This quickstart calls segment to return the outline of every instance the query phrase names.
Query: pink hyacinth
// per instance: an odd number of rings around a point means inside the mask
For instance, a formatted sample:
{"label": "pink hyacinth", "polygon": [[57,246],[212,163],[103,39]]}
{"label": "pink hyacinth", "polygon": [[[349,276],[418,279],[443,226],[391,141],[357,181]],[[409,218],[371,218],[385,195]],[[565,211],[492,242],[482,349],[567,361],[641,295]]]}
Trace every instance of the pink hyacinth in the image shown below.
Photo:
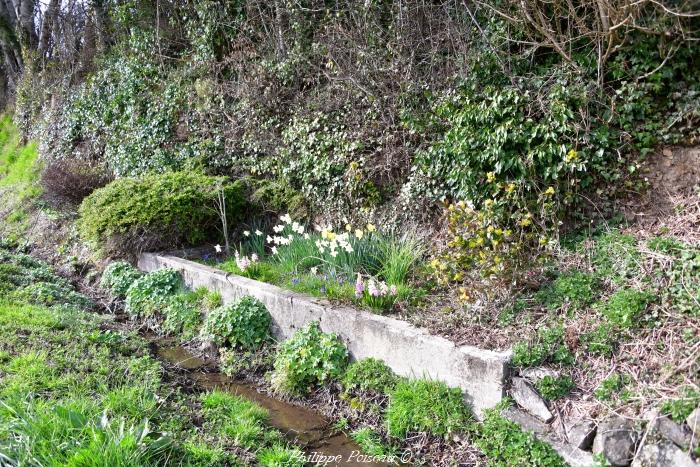
{"label": "pink hyacinth", "polygon": [[364,292],[364,284],[360,274],[358,272],[355,287],[355,294],[356,298],[361,298]]}
{"label": "pink hyacinth", "polygon": [[375,281],[371,278],[368,282],[368,292],[371,296],[376,297],[381,296],[381,292],[380,291],[377,287]]}

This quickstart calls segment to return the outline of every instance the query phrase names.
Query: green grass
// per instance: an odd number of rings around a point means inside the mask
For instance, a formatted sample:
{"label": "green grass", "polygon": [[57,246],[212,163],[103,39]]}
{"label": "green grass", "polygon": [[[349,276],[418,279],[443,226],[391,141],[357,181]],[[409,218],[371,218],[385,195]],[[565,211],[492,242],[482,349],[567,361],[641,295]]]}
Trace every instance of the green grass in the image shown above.
{"label": "green grass", "polygon": [[352,432],[350,436],[360,447],[363,453],[369,456],[373,456],[387,458],[393,458],[398,455],[398,451],[395,447],[385,444],[377,433],[369,427],[363,427]]}
{"label": "green grass", "polygon": [[30,197],[34,198],[41,194],[41,190],[37,182],[39,170],[36,164],[37,154],[37,148],[35,143],[22,144],[20,135],[9,116],[1,116],[0,121],[0,188],[11,187],[17,202]]}
{"label": "green grass", "polygon": [[390,401],[386,413],[387,426],[389,434],[393,437],[402,439],[411,433],[418,432],[427,433],[446,438],[453,434],[466,430],[471,421],[471,414],[464,402],[463,393],[459,388],[450,388],[442,382],[421,379],[417,380],[401,380],[390,394]]}
{"label": "green grass", "polygon": [[[251,459],[263,454],[273,460],[263,465],[275,465],[274,460],[285,454],[298,457],[298,451],[283,441],[281,434],[267,426],[267,412],[253,403],[225,393],[200,395],[182,392],[165,380],[162,365],[150,355],[148,343],[133,333],[102,330],[103,319],[74,305],[33,305],[19,301],[17,292],[38,275],[43,281],[63,287],[68,286],[46,266],[28,257],[0,249],[0,259],[4,272],[0,277],[0,439],[0,463],[6,461],[13,465],[47,465],[96,466],[129,465],[148,466],[171,465],[207,466],[212,465],[247,465],[236,457]],[[204,426],[196,427],[192,420],[205,419]]]}

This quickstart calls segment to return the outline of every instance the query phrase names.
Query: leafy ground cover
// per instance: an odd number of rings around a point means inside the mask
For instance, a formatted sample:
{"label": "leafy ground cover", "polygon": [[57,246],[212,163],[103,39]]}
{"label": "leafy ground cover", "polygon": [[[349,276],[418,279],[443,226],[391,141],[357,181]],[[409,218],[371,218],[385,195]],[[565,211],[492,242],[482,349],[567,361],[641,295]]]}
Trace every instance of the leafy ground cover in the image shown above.
{"label": "leafy ground cover", "polygon": [[[265,410],[239,397],[216,392],[197,394],[183,392],[167,378],[159,362],[151,357],[147,343],[135,333],[106,327],[106,321],[85,309],[87,298],[75,292],[65,280],[57,277],[47,265],[28,256],[0,248],[0,463],[10,465],[237,465],[278,465],[285,459],[292,462],[284,465],[300,465],[299,450],[288,445],[281,435],[267,426],[268,415]],[[51,293],[28,295],[22,292],[37,284],[52,284]]]}

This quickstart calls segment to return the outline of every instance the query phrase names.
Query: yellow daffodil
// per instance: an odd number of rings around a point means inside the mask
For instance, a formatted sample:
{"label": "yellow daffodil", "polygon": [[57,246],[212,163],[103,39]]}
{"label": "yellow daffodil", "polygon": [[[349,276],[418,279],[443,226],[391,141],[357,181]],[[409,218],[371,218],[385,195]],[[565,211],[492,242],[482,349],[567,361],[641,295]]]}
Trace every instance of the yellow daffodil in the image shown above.
{"label": "yellow daffodil", "polygon": [[355,237],[358,239],[362,239],[364,234],[363,230],[359,229],[356,229],[355,232]]}
{"label": "yellow daffodil", "polygon": [[571,162],[576,162],[578,159],[578,155],[576,150],[574,149],[572,149],[567,153],[566,158],[566,162],[573,163]]}
{"label": "yellow daffodil", "polygon": [[368,223],[366,226],[366,230],[369,232],[373,232],[377,230],[376,229],[375,225]]}
{"label": "yellow daffodil", "polygon": [[511,183],[507,185],[506,189],[507,193],[511,193],[515,190],[515,186],[516,187],[514,183]]}
{"label": "yellow daffodil", "polygon": [[489,172],[485,175],[487,176],[487,181],[489,182],[493,182],[495,179],[495,173],[493,172]]}
{"label": "yellow daffodil", "polygon": [[352,229],[352,227],[349,223],[345,225],[345,227],[346,231],[351,231]]}
{"label": "yellow daffodil", "polygon": [[555,191],[554,187],[551,186],[547,188],[544,193],[546,195],[550,195],[548,196],[554,195]]}
{"label": "yellow daffodil", "polygon": [[487,208],[491,207],[494,203],[494,200],[490,199],[487,199],[484,203],[485,207]]}

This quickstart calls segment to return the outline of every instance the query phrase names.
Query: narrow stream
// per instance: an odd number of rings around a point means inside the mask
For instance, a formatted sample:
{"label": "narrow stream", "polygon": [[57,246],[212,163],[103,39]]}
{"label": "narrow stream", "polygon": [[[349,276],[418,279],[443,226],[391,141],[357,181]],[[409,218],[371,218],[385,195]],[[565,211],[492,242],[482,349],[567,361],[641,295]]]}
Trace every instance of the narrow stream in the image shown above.
{"label": "narrow stream", "polygon": [[376,467],[390,465],[376,462],[361,462],[357,454],[362,455],[360,447],[343,433],[335,433],[328,420],[317,412],[307,408],[297,406],[275,399],[257,391],[253,386],[236,380],[220,373],[205,372],[201,369],[206,365],[205,361],[193,355],[186,349],[171,342],[155,340],[158,356],[162,359],[191,372],[192,379],[201,387],[207,389],[217,389],[235,394],[255,402],[270,412],[270,425],[286,434],[287,438],[298,443],[310,459],[312,455],[332,457],[339,456],[344,460],[340,463],[331,462],[325,465],[361,466]]}

